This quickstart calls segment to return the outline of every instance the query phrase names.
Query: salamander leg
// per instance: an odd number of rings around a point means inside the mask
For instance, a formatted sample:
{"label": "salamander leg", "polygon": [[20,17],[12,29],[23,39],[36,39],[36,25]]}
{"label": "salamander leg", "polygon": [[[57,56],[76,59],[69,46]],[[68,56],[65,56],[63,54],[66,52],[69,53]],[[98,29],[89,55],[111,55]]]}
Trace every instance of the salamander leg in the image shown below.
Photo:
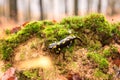
{"label": "salamander leg", "polygon": [[66,60],[65,56],[65,52],[63,52],[63,60]]}

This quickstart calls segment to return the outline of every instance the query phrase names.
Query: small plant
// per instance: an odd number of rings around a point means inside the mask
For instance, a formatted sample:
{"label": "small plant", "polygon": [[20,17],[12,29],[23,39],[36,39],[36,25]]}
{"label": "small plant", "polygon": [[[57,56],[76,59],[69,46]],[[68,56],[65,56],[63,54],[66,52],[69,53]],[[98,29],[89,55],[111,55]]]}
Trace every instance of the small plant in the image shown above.
{"label": "small plant", "polygon": [[9,62],[11,55],[12,57],[12,55],[14,48],[16,48],[19,44],[24,42],[31,38],[32,37],[36,35],[41,35],[38,33],[43,32],[41,31],[45,28],[42,26],[48,25],[47,22],[51,25],[50,22],[46,21],[37,21],[35,22],[29,22],[29,24],[28,24],[22,29],[18,32],[17,33],[10,36],[5,40],[0,43],[1,47],[0,45],[0,52],[2,55],[2,59],[4,60],[8,60]]}
{"label": "small plant", "polygon": [[110,45],[110,47],[103,50],[103,56],[106,57],[113,57],[111,58],[116,57],[119,55],[118,52],[118,48],[116,46],[112,45]]}
{"label": "small plant", "polygon": [[36,73],[35,73],[28,71],[24,71],[23,74],[29,78],[33,78],[37,76]]}
{"label": "small plant", "polygon": [[88,44],[88,48],[91,50],[97,50],[101,48],[102,46],[101,42],[96,40],[96,41],[93,42],[91,39],[89,46]]}
{"label": "small plant", "polygon": [[112,34],[113,32],[115,37],[117,34],[120,38],[120,29],[119,31],[120,26],[120,22],[115,23],[111,24],[112,26]]}
{"label": "small plant", "polygon": [[118,51],[117,47],[113,46],[115,45],[110,45],[111,54],[112,53],[118,53]]}
{"label": "small plant", "polygon": [[43,32],[45,35],[48,41],[52,39],[53,40],[59,41],[60,40],[64,38],[69,35],[69,33],[68,29],[63,26],[65,25],[59,25],[57,24],[53,26],[49,26],[44,29]]}
{"label": "small plant", "polygon": [[37,80],[39,80],[37,79],[41,80],[41,77],[37,75],[39,74],[38,71],[40,70],[36,69],[33,69],[35,70],[27,70],[23,71],[23,75],[24,75],[28,78],[34,80],[32,79]]}
{"label": "small plant", "polygon": [[103,52],[103,56],[106,57],[110,57],[111,56],[111,52],[109,48],[108,49],[104,49]]}
{"label": "small plant", "polygon": [[34,43],[33,42],[30,46],[31,49],[36,49],[37,51],[37,45]]}
{"label": "small plant", "polygon": [[6,29],[5,32],[8,36],[10,33],[11,33],[9,29]]}
{"label": "small plant", "polygon": [[104,69],[108,69],[109,64],[107,60],[108,59],[106,59],[101,55],[97,53],[91,53],[93,52],[87,54],[88,59],[89,58],[94,61],[94,62],[98,64],[99,69],[103,70]]}
{"label": "small plant", "polygon": [[109,75],[104,73],[100,70],[99,69],[95,69],[94,76],[98,78],[99,79],[103,79],[108,80],[109,76]]}
{"label": "small plant", "polygon": [[5,71],[11,67],[12,67],[12,64],[11,63],[7,63],[7,65],[6,63],[4,67],[2,67],[2,71]]}

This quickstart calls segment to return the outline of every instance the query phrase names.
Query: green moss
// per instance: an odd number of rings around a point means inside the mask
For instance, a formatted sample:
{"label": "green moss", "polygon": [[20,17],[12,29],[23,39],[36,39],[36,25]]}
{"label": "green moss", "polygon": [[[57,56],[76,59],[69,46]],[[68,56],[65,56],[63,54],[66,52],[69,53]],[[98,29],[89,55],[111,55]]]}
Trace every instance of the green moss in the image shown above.
{"label": "green moss", "polygon": [[[10,60],[10,58],[12,55],[14,48],[16,48],[19,44],[24,42],[31,38],[32,37],[36,35],[42,36],[40,35],[43,35],[39,33],[42,32],[43,28],[44,30],[44,26],[48,25],[48,24],[53,25],[52,24],[52,21],[51,24],[50,24],[50,20],[49,22],[48,21],[35,21],[37,22],[31,22],[24,27],[26,28],[24,28],[15,34],[12,35],[7,38],[6,40],[2,41],[0,49],[0,51],[2,54],[2,59],[6,60]],[[48,22],[48,23],[49,24],[46,23]]]}
{"label": "green moss", "polygon": [[112,45],[110,45],[110,47],[111,53],[116,54],[114,53],[118,53],[118,48],[116,46]]}
{"label": "green moss", "polygon": [[76,16],[72,17],[65,18],[60,21],[62,22],[56,23],[55,23],[51,21],[41,21],[31,22],[26,25],[23,29],[19,31],[15,34],[13,34],[6,39],[6,40],[1,43],[0,44],[3,44],[0,47],[0,53],[2,53],[4,61],[5,60],[9,60],[9,59],[13,52],[14,48],[15,48],[20,44],[26,41],[32,37],[34,36],[38,36],[40,38],[44,38],[46,45],[47,48],[48,44],[52,43],[56,41],[59,41],[67,36],[72,34],[75,35],[79,36],[82,42],[81,41],[82,46],[94,48],[92,49],[98,49],[103,46],[107,44],[109,45],[111,42],[114,36],[115,35],[119,36],[120,32],[118,28],[119,28],[120,24],[120,23],[118,23],[112,24],[108,22],[102,14],[92,14],[90,15],[83,17]]}
{"label": "green moss", "polygon": [[101,42],[96,40],[96,41],[91,40],[90,42],[90,46],[89,44],[88,47],[90,50],[97,50],[101,48],[102,46]]}
{"label": "green moss", "polygon": [[112,33],[116,34],[113,36],[118,35],[120,38],[120,29],[119,31],[120,27],[120,22],[116,23],[113,23],[112,26]]}
{"label": "green moss", "polygon": [[88,53],[87,56],[89,58],[94,61],[94,62],[98,64],[99,69],[103,70],[104,69],[108,69],[109,63],[106,58],[105,58],[99,54],[97,53]]}
{"label": "green moss", "polygon": [[74,17],[70,17],[66,18],[61,21],[61,24],[66,25],[70,28],[75,29],[75,30],[78,29],[88,29],[94,31],[98,33],[104,33],[108,34],[111,33],[111,24],[108,23],[108,22],[102,14],[93,14],[83,17],[77,17],[79,16]]}
{"label": "green moss", "polygon": [[74,17],[68,17],[63,19],[60,23],[61,24],[66,26],[64,27],[70,28],[76,30],[80,28],[83,28],[84,26],[84,22],[82,17],[76,16]]}
{"label": "green moss", "polygon": [[108,49],[104,49],[103,52],[103,56],[106,57],[110,57],[111,56],[111,52],[109,48]]}
{"label": "green moss", "polygon": [[99,37],[99,42],[100,40],[102,44],[108,44],[109,42],[105,40],[109,40],[107,39],[111,38],[112,33],[111,30],[112,32],[111,28],[112,30],[111,25],[108,21],[107,22],[104,16],[100,14],[93,14],[88,16],[84,19],[85,24],[84,22],[84,26],[88,29],[89,29],[94,32],[95,35],[96,33]]}
{"label": "green moss", "polygon": [[24,71],[23,74],[29,78],[32,78],[37,77],[37,73],[35,72],[28,71]]}
{"label": "green moss", "polygon": [[[89,44],[89,42],[86,42],[85,39],[86,37],[83,35],[87,34],[87,38],[86,41],[89,37],[90,35],[91,37],[90,33],[92,33],[98,35],[99,42],[100,40],[103,45],[108,44],[111,42],[107,40],[110,40],[112,38],[113,30],[114,29],[112,25],[108,22],[102,14],[93,14],[83,17],[77,17],[79,16],[75,17],[69,17],[62,20],[60,24],[65,25],[65,27],[69,28],[70,29],[74,30],[73,33],[81,37],[82,34],[83,38],[80,39],[84,39],[81,41],[85,41],[88,46]],[[93,36],[94,38],[94,35]]]}
{"label": "green moss", "polygon": [[39,74],[39,70],[37,69],[32,69],[30,70],[26,70],[21,72],[20,71],[18,75],[19,75],[18,79],[21,80],[25,79],[26,80],[42,80],[41,76],[37,75]]}
{"label": "green moss", "polygon": [[101,54],[105,57],[109,58],[109,57],[113,58],[117,58],[119,54],[118,49],[115,45],[109,45],[111,46],[103,50],[103,54]]}
{"label": "green moss", "polygon": [[52,26],[48,26],[43,30],[43,34],[44,32],[46,39],[45,37],[46,41],[46,46],[47,46],[52,43],[59,41],[64,38],[70,34],[68,30],[70,29],[65,28],[64,25],[59,25],[57,24]]}
{"label": "green moss", "polygon": [[5,32],[8,36],[10,34],[10,30],[8,29],[6,29]]}
{"label": "green moss", "polygon": [[99,79],[103,79],[108,80],[109,76],[109,75],[102,72],[101,70],[97,69],[96,69],[94,73],[94,76],[98,78]]}
{"label": "green moss", "polygon": [[47,26],[43,31],[43,32],[46,36],[46,38],[48,38],[52,37],[58,39],[56,40],[60,40],[64,38],[68,35],[69,35],[69,34],[68,30],[70,29],[65,28],[64,25],[59,25],[57,24],[53,26]]}

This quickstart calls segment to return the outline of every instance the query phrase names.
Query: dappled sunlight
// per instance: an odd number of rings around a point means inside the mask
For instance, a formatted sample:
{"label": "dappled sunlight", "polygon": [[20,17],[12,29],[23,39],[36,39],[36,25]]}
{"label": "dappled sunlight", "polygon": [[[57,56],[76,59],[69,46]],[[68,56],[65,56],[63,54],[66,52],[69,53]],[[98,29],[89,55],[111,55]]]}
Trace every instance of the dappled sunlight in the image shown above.
{"label": "dappled sunlight", "polygon": [[46,56],[40,56],[40,57],[32,59],[27,59],[29,60],[22,61],[15,63],[14,67],[18,70],[22,70],[34,68],[43,68],[47,69],[48,68],[52,68],[53,64],[52,66],[52,62],[50,58]]}

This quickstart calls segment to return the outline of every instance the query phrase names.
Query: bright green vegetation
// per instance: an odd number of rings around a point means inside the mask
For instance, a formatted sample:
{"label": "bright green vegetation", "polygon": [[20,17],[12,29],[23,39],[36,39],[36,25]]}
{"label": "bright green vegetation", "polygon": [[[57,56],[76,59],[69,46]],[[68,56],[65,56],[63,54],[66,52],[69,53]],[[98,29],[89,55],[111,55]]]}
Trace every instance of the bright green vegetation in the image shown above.
{"label": "bright green vegetation", "polygon": [[105,58],[98,53],[96,53],[90,52],[92,53],[88,53],[87,56],[89,58],[92,60],[94,60],[92,61],[98,64],[98,68],[102,70],[104,69],[108,69],[109,63],[106,58]]}
{"label": "bright green vegetation", "polygon": [[[62,74],[66,74],[68,70],[68,68],[73,69],[73,68],[77,70],[79,69],[79,67],[77,63],[78,58],[75,59],[76,62],[74,62],[73,57],[74,59],[74,51],[84,47],[85,48],[89,51],[87,54],[87,58],[90,60],[84,60],[82,61],[83,65],[92,65],[85,62],[87,61],[94,64],[92,64],[95,68],[94,76],[98,78],[99,79],[108,79],[112,80],[110,74],[107,73],[109,69],[109,64],[108,59],[109,57],[113,58],[118,56],[118,51],[116,47],[114,46],[113,45],[112,40],[113,42],[116,37],[119,38],[120,38],[120,30],[119,32],[120,27],[120,23],[109,23],[102,14],[93,14],[83,17],[75,16],[73,17],[69,17],[62,19],[59,23],[55,23],[51,21],[40,21],[32,22],[28,23],[25,27],[16,33],[12,34],[11,35],[9,30],[6,30],[6,34],[8,34],[10,35],[6,38],[8,39],[0,39],[0,58],[6,61],[10,61],[11,62],[12,58],[14,55],[14,49],[18,47],[20,44],[25,42],[30,39],[34,37],[38,37],[41,42],[40,46],[43,44],[41,43],[45,43],[44,47],[45,47],[46,50],[48,46],[51,43],[57,42],[66,37],[66,36],[73,35],[78,36],[81,40],[81,42],[80,42],[76,40],[75,43],[68,48],[64,48],[63,51],[67,53],[67,62],[57,63],[57,61],[54,63],[58,64],[57,66],[58,68],[58,65],[61,71],[60,73]],[[42,77],[38,75],[38,69],[33,69],[35,70],[26,70],[19,73],[18,76],[20,76],[20,79],[18,80],[42,80]],[[30,46],[31,49],[37,49],[36,43],[32,43]],[[12,66],[11,64],[7,64],[4,69],[6,69]],[[23,53],[20,55],[21,59],[24,59],[24,53]],[[104,46],[107,45],[110,47],[104,49],[103,46]],[[66,64],[70,65],[70,66],[65,68]],[[71,64],[67,64],[71,62],[69,61],[73,61]],[[79,54],[76,55],[79,57]]]}
{"label": "bright green vegetation", "polygon": [[118,48],[112,45],[110,45],[110,47],[103,50],[103,54],[102,55],[107,58],[109,57],[113,57],[111,58],[116,57],[117,57],[118,53],[119,54],[117,49]]}
{"label": "bright green vegetation", "polygon": [[0,53],[2,53],[2,59],[6,60],[10,60],[10,58],[12,55],[14,48],[16,48],[19,44],[24,42],[33,37],[34,36],[42,37],[41,36],[43,35],[41,33],[44,28],[43,26],[50,25],[54,24],[52,22],[44,21],[38,21],[36,22],[32,22],[25,26],[25,28],[24,28],[17,33],[16,34],[12,34],[9,38],[8,36],[8,39],[4,40],[1,40],[0,43]]}
{"label": "bright green vegetation", "polygon": [[54,43],[52,42],[58,41],[64,38],[69,35],[74,35],[79,36],[82,42],[80,43],[82,47],[86,47],[91,48],[94,50],[100,49],[103,46],[107,44],[110,44],[114,36],[118,36],[119,38],[120,31],[118,30],[120,23],[118,23],[112,24],[108,22],[102,14],[93,14],[83,17],[76,16],[74,17],[70,17],[62,19],[59,23],[54,23],[50,21],[41,21],[31,22],[24,27],[24,28],[15,34],[10,34],[12,35],[5,40],[0,40],[0,51],[2,59],[6,60],[10,60],[10,56],[11,57],[14,50],[14,48],[15,48],[22,43],[23,43],[29,39],[35,36],[38,36],[40,39],[44,39],[46,46],[47,47],[49,43]]}
{"label": "bright green vegetation", "polygon": [[114,23],[110,26],[113,26],[111,27],[112,29],[112,33],[113,33],[118,36],[116,37],[119,37],[120,35],[119,26],[120,28],[120,22],[116,23]]}
{"label": "bright green vegetation", "polygon": [[113,29],[110,23],[107,21],[106,20],[103,15],[99,14],[91,14],[93,15],[89,15],[84,17],[74,17],[66,18],[61,21],[61,24],[65,25],[65,27],[69,28],[75,31],[72,31],[79,36],[80,36],[84,44],[89,45],[91,39],[92,40],[93,40],[94,43],[96,43],[96,39],[97,40],[101,41],[102,44],[106,44],[110,42],[108,42],[109,37],[110,39],[111,37],[113,33],[112,34]]}
{"label": "bright green vegetation", "polygon": [[10,30],[8,29],[6,29],[5,32],[8,36],[10,34]]}
{"label": "bright green vegetation", "polygon": [[112,80],[113,76],[113,75],[106,74],[101,71],[102,70],[96,69],[95,68],[94,76],[98,78],[99,79]]}
{"label": "bright green vegetation", "polygon": [[46,42],[50,43],[53,42],[58,41],[64,38],[70,34],[68,31],[70,29],[66,28],[64,27],[66,26],[57,24],[52,26],[48,26],[43,30],[43,34],[44,33],[46,38]]}
{"label": "bright green vegetation", "polygon": [[21,76],[17,79],[20,80],[42,80],[42,77],[37,75],[39,74],[39,69],[30,69],[32,70],[27,70],[20,72],[19,72],[18,76]]}
{"label": "bright green vegetation", "polygon": [[104,57],[110,57],[111,55],[110,49],[104,49],[103,52]]}

